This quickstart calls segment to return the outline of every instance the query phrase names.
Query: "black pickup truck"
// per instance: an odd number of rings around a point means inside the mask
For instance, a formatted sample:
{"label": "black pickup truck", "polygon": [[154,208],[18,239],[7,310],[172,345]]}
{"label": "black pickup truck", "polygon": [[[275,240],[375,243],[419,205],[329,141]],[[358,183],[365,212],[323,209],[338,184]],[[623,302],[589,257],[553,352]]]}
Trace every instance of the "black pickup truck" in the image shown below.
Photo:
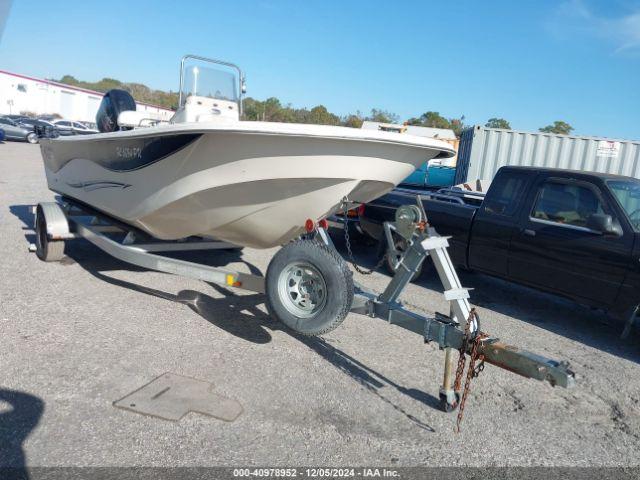
{"label": "black pickup truck", "polygon": [[452,188],[433,193],[403,188],[397,189],[367,205],[360,212],[360,227],[371,236],[384,242],[382,222],[393,219],[398,206],[415,202],[419,194],[430,222],[442,236],[450,236],[450,256],[456,265],[564,296],[586,305],[603,308],[613,315],[627,320],[636,316],[640,302],[640,180],[616,175],[530,167],[502,167],[497,174],[485,195]]}

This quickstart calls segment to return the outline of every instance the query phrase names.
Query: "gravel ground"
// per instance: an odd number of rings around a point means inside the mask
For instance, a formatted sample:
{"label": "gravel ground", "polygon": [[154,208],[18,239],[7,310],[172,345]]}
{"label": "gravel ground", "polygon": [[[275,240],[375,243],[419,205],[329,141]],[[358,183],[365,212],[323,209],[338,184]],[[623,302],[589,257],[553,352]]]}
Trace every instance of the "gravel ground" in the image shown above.
{"label": "gravel ground", "polygon": [[[51,265],[40,261],[27,247],[33,236],[29,206],[53,197],[46,187],[38,146],[0,142],[0,240],[3,248],[0,269],[0,445],[4,445],[0,465],[58,466],[371,465],[408,466],[419,465],[526,466],[530,465],[637,466],[640,443],[640,345],[637,329],[625,343],[618,340],[621,326],[601,314],[566,301],[477,274],[461,274],[463,285],[473,288],[471,301],[479,307],[484,329],[508,342],[556,359],[569,360],[577,374],[577,387],[567,390],[524,379],[489,365],[473,383],[461,434],[454,434],[455,416],[436,409],[444,354],[411,333],[362,316],[349,315],[341,327],[321,338],[301,338],[288,332],[266,315],[263,296],[131,267],[109,257],[82,240],[68,243],[68,259]],[[230,424],[193,413],[174,423],[114,408],[112,403],[166,371],[213,382],[217,392],[240,401],[245,412]],[[448,310],[434,275],[427,275],[405,290],[403,300],[423,312]],[[217,253],[198,254],[199,261],[265,270],[274,251],[245,250],[240,257]],[[390,278],[377,273],[366,278],[355,277],[379,292]],[[373,263],[373,248],[360,247],[362,264]]]}

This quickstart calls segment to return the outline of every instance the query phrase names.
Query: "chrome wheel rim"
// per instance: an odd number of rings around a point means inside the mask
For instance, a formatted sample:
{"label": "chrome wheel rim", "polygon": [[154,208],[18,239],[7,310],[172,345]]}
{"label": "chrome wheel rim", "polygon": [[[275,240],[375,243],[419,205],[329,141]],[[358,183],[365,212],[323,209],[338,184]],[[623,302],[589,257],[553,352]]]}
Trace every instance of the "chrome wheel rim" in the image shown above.
{"label": "chrome wheel rim", "polygon": [[319,270],[312,265],[306,262],[292,262],[283,269],[278,278],[278,290],[281,301],[287,311],[297,317],[302,318],[309,318],[314,316],[325,307],[327,299],[327,290],[325,281]]}

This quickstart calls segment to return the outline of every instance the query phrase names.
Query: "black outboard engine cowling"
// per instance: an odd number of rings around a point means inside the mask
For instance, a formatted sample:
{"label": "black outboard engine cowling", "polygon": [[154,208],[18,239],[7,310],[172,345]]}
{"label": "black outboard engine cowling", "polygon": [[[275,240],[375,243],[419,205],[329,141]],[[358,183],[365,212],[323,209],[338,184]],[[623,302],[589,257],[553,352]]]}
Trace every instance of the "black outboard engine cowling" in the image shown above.
{"label": "black outboard engine cowling", "polygon": [[117,121],[119,114],[124,111],[136,111],[136,104],[133,98],[127,91],[118,89],[112,89],[105,94],[99,107],[96,117],[96,123],[99,131],[103,133],[117,131],[119,128]]}

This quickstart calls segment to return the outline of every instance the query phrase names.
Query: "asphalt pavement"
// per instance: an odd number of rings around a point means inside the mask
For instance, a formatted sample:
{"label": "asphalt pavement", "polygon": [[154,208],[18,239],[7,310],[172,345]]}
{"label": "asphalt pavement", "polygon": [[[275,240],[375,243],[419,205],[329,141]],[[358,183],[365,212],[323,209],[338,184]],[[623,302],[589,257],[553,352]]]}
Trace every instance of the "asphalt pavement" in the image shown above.
{"label": "asphalt pavement", "polygon": [[[54,197],[47,189],[38,145],[6,142],[0,145],[0,443],[0,466],[156,466],[425,465],[518,466],[541,465],[584,466],[638,466],[640,442],[640,336],[637,328],[625,342],[618,339],[622,325],[597,312],[561,299],[478,274],[461,273],[463,285],[474,288],[470,297],[483,319],[483,329],[509,343],[555,359],[569,361],[578,376],[574,389],[556,388],[489,366],[473,381],[461,433],[454,433],[455,415],[438,410],[437,399],[443,366],[443,353],[414,334],[372,318],[351,314],[338,329],[322,337],[307,338],[295,335],[267,315],[263,296],[133,267],[115,260],[83,240],[68,241],[67,256],[61,263],[43,263],[27,249],[33,238],[31,206]],[[232,423],[191,412],[176,423],[113,407],[113,403],[166,372],[212,382],[216,393],[240,402],[243,413]],[[421,312],[448,311],[434,272],[427,272],[402,295],[407,304]],[[212,264],[265,271],[275,250],[244,250],[241,254],[201,252],[189,258]],[[380,271],[368,277],[354,276],[373,290],[382,291],[390,278]],[[357,245],[357,260],[365,266],[375,262],[373,247]]]}

